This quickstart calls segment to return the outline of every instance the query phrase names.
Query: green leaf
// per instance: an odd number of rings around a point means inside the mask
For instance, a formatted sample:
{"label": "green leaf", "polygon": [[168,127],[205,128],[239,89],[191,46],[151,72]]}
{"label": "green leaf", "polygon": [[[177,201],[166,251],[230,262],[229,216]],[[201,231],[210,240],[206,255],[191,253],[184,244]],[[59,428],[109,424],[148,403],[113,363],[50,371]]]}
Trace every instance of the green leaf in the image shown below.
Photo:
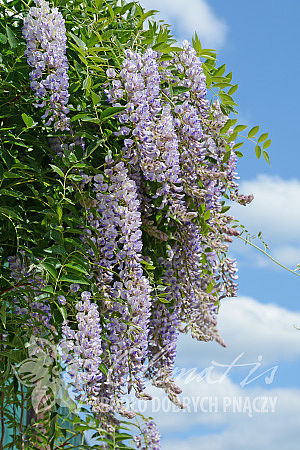
{"label": "green leaf", "polygon": [[7,43],[7,39],[5,35],[0,33],[0,43],[6,44]]}
{"label": "green leaf", "polygon": [[228,82],[231,82],[232,78],[232,72],[228,73],[224,78],[226,78]]}
{"label": "green leaf", "polygon": [[270,163],[269,156],[267,152],[267,151],[264,150],[263,153],[263,155],[265,159],[268,163],[269,165]]}
{"label": "green leaf", "polygon": [[96,94],[95,92],[91,92],[92,100],[95,106],[96,105],[101,101],[101,99],[100,95]]}
{"label": "green leaf", "polygon": [[151,270],[155,270],[156,268],[154,265],[150,264],[146,261],[142,260],[141,263],[142,264],[144,265],[146,269]]}
{"label": "green leaf", "polygon": [[88,74],[87,76],[83,82],[83,89],[87,90],[88,92],[90,88],[92,83],[91,77]]}
{"label": "green leaf", "polygon": [[22,116],[22,118],[27,128],[33,127],[32,126],[34,122],[35,121],[31,118],[33,117],[28,116],[27,114],[23,113]]}
{"label": "green leaf", "polygon": [[248,138],[254,137],[257,133],[259,130],[259,126],[256,126],[254,127],[250,130],[248,134]]}
{"label": "green leaf", "polygon": [[95,1],[95,5],[98,10],[100,10],[102,8],[103,4],[103,0],[93,0]]}
{"label": "green leaf", "polygon": [[57,271],[54,266],[46,262],[43,262],[42,264],[46,271],[56,280],[57,280],[58,275]]}
{"label": "green leaf", "polygon": [[243,157],[244,156],[242,152],[238,151],[236,151],[235,154],[239,157]]}
{"label": "green leaf", "polygon": [[228,211],[231,207],[228,205],[224,206],[223,205],[221,212],[222,213],[224,213]]}
{"label": "green leaf", "polygon": [[62,209],[60,205],[57,205],[57,210],[58,218],[59,222],[61,222],[63,213]]}
{"label": "green leaf", "polygon": [[100,369],[107,377],[108,373],[108,370],[105,364],[104,363],[100,363],[99,367],[99,371]]}
{"label": "green leaf", "polygon": [[141,16],[141,18],[138,24],[136,25],[138,29],[139,29],[145,20],[149,17],[154,15],[159,11],[155,10],[151,10]]}
{"label": "green leaf", "polygon": [[229,95],[231,95],[235,93],[238,88],[238,84],[235,85],[229,89],[228,94]]}
{"label": "green leaf", "polygon": [[259,143],[260,143],[267,139],[268,135],[268,133],[264,133],[259,137],[258,142]]}
{"label": "green leaf", "polygon": [[58,174],[62,177],[66,176],[65,175],[62,170],[58,167],[54,165],[50,164],[51,168]]}
{"label": "green leaf", "polygon": [[222,127],[220,131],[221,133],[225,133],[229,130],[231,126],[235,125],[235,124],[237,121],[237,119],[228,119],[224,126]]}
{"label": "green leaf", "polygon": [[244,145],[244,142],[240,142],[236,144],[233,146],[233,148],[234,150],[239,148]]}
{"label": "green leaf", "polygon": [[234,132],[227,138],[227,142],[231,142],[235,140],[237,138],[237,134],[238,133]]}
{"label": "green leaf", "polygon": [[226,65],[224,64],[221,66],[214,72],[213,77],[217,76],[221,76],[225,73]]}
{"label": "green leaf", "polygon": [[90,283],[92,282],[84,278],[77,276],[73,274],[69,274],[71,275],[63,275],[60,279],[61,282],[65,282],[83,284],[88,285],[92,284]]}
{"label": "green leaf", "polygon": [[261,154],[261,147],[258,145],[256,145],[255,149],[255,153],[258,159],[260,158]]}
{"label": "green leaf", "polygon": [[268,139],[270,140],[265,141],[263,145],[263,149],[267,149],[266,148],[270,147],[271,143],[271,139]]}
{"label": "green leaf", "polygon": [[42,289],[42,292],[48,293],[52,294],[54,291],[53,286],[49,285],[46,285],[48,286],[44,286]]}
{"label": "green leaf", "polygon": [[240,132],[246,129],[247,127],[247,125],[237,125],[234,129],[235,132]]}
{"label": "green leaf", "polygon": [[223,161],[221,162],[226,163],[228,161],[231,155],[231,149],[229,152],[228,150],[225,154],[223,158]]}
{"label": "green leaf", "polygon": [[113,18],[114,20],[115,15],[113,10],[111,6],[109,5],[107,5],[108,10],[112,20]]}
{"label": "green leaf", "polygon": [[220,97],[222,101],[225,105],[236,105],[236,104],[230,95],[224,93],[220,93]]}
{"label": "green leaf", "polygon": [[205,211],[203,218],[204,220],[208,220],[210,218],[211,212],[212,211],[209,210]]}
{"label": "green leaf", "polygon": [[71,118],[71,122],[78,120],[89,121],[93,120],[95,119],[89,116],[87,115],[89,114],[84,113],[80,113],[78,114],[77,114]]}
{"label": "green leaf", "polygon": [[172,88],[173,93],[174,95],[178,95],[189,91],[189,88],[182,86],[176,86]]}
{"label": "green leaf", "polygon": [[11,48],[15,48],[17,44],[17,41],[14,34],[10,28],[6,24],[6,32],[8,41]]}
{"label": "green leaf", "polygon": [[78,37],[72,33],[70,32],[69,34],[77,44],[78,46],[84,50],[88,49],[87,48],[86,44]]}
{"label": "green leaf", "polygon": [[101,121],[107,120],[108,118],[112,117],[121,112],[124,111],[125,107],[110,107],[106,109],[101,113],[100,118]]}
{"label": "green leaf", "polygon": [[206,292],[208,293],[212,292],[212,291],[214,288],[214,284],[211,282],[210,282],[207,287]]}
{"label": "green leaf", "polygon": [[78,271],[87,275],[89,275],[89,272],[82,266],[78,264],[68,263],[64,265],[66,266],[64,267],[67,267],[74,270]]}

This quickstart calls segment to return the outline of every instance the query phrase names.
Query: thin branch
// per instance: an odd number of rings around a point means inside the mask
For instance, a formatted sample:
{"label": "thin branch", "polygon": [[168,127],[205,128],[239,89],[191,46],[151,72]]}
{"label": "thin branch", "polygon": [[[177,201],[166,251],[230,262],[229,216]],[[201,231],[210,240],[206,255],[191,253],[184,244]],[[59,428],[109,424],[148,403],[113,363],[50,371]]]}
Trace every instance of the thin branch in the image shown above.
{"label": "thin branch", "polygon": [[24,439],[23,430],[24,412],[24,401],[25,403],[24,396],[24,390],[22,385],[20,382],[21,394],[21,406],[20,423],[20,432],[21,446],[21,450],[24,450],[25,446]]}
{"label": "thin branch", "polygon": [[33,284],[31,283],[21,283],[14,285],[11,287],[4,290],[0,292],[0,296],[1,295],[14,289],[18,287],[29,285]]}
{"label": "thin branch", "polygon": [[270,259],[276,264],[282,268],[300,277],[300,273],[297,273],[296,270],[294,270],[290,269],[279,262],[275,259],[263,249],[254,244],[240,235],[239,234],[238,238],[242,239],[244,242],[252,246],[258,250]]}
{"label": "thin branch", "polygon": [[3,389],[1,396],[1,432],[0,449],[1,450],[3,450],[3,446],[5,433],[5,429],[4,412],[4,391]]}

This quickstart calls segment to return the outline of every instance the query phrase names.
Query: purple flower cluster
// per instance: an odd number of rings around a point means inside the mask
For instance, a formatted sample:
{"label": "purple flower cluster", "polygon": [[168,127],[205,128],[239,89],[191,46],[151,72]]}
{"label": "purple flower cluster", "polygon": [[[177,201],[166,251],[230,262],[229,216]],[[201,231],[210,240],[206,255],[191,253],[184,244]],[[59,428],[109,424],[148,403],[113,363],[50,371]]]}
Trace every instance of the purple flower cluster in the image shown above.
{"label": "purple flower cluster", "polygon": [[152,421],[148,421],[150,422],[146,422],[144,426],[142,427],[140,435],[136,436],[135,436],[134,440],[138,449],[145,450],[160,450],[161,446],[160,445],[160,435],[157,428],[156,424]]}
{"label": "purple flower cluster", "polygon": [[87,291],[81,293],[81,301],[77,302],[76,307],[77,312],[76,317],[78,329],[74,330],[67,322],[63,322],[63,334],[64,338],[60,344],[62,354],[62,358],[67,367],[67,373],[71,378],[74,386],[79,395],[79,401],[87,403],[93,406],[97,403],[97,395],[101,388],[103,374],[99,368],[102,361],[102,341],[101,336],[102,330],[98,308],[96,303],[91,302],[91,293]]}
{"label": "purple flower cluster", "polygon": [[69,109],[67,105],[69,98],[68,88],[69,84],[69,78],[67,73],[68,67],[68,63],[66,55],[66,34],[65,23],[62,15],[57,8],[50,9],[48,1],[42,0],[35,0],[36,6],[30,8],[28,15],[24,20],[23,35],[27,42],[27,48],[25,52],[28,63],[34,69],[30,72],[31,86],[37,98],[42,103],[36,103],[35,106],[47,108],[42,118],[48,118],[46,125],[49,126],[53,121],[55,131],[60,130],[69,130],[69,120],[67,116]]}
{"label": "purple flower cluster", "polygon": [[[225,346],[217,330],[218,303],[223,297],[236,295],[237,271],[235,261],[227,258],[228,244],[238,232],[229,225],[233,218],[221,212],[224,193],[229,192],[230,198],[244,204],[251,201],[252,196],[242,196],[238,191],[236,168],[237,158],[233,148],[234,142],[227,143],[226,138],[220,138],[220,130],[229,118],[222,113],[218,101],[209,105],[206,89],[206,81],[201,62],[191,44],[185,41],[181,50],[171,62],[161,61],[158,53],[148,49],[144,54],[127,50],[120,73],[111,68],[107,72],[109,82],[106,91],[109,102],[115,106],[125,106],[125,111],[119,115],[120,129],[115,135],[124,136],[123,156],[128,162],[129,174],[137,183],[144,229],[147,234],[156,240],[168,242],[169,238],[154,221],[158,209],[165,209],[165,222],[172,226],[172,237],[176,239],[169,251],[169,257],[158,260],[163,272],[160,282],[165,285],[165,304],[158,297],[153,300],[149,325],[148,344],[148,357],[149,365],[147,374],[154,384],[165,389],[170,399],[180,406],[177,395],[181,390],[173,383],[172,372],[176,351],[178,331],[190,331],[194,338],[205,341],[214,340]],[[199,215],[199,211],[206,214],[205,224],[201,225],[195,220]],[[231,156],[224,160],[229,145]],[[160,196],[163,200],[158,204],[154,202]],[[227,136],[233,131],[229,130]]]}
{"label": "purple flower cluster", "polygon": [[163,197],[161,208],[168,202],[174,216],[179,215],[182,208],[181,195],[182,190],[180,174],[180,158],[178,137],[175,129],[177,124],[172,111],[170,104],[162,98],[160,86],[162,79],[159,70],[159,54],[150,49],[143,54],[128,50],[119,75],[120,79],[116,79],[116,71],[108,69],[107,76],[113,78],[111,88],[106,90],[108,101],[116,106],[120,106],[120,101],[126,99],[126,109],[124,113],[119,115],[119,121],[130,126],[122,127],[118,134],[128,135],[132,129],[131,137],[124,140],[123,155],[133,167],[137,164],[146,180],[159,182],[161,186],[156,192],[155,197]]}
{"label": "purple flower cluster", "polygon": [[[50,329],[50,321],[52,316],[50,310],[50,306],[47,302],[36,298],[40,295],[45,284],[44,280],[37,274],[33,271],[29,270],[28,265],[24,260],[24,255],[22,255],[23,261],[17,256],[8,257],[9,267],[11,270],[11,275],[16,283],[16,287],[13,292],[15,292],[16,296],[14,300],[14,313],[18,315],[24,315],[28,316],[28,325],[33,327],[33,331],[36,335],[40,333],[42,328],[47,330]],[[26,291],[26,294],[22,293],[20,296],[20,290]]]}
{"label": "purple flower cluster", "polygon": [[179,317],[181,306],[181,289],[172,263],[174,256],[173,252],[169,251],[169,259],[160,258],[158,262],[165,268],[164,272],[162,276],[162,281],[166,287],[163,293],[166,304],[158,300],[154,304],[149,326],[149,351],[148,355],[149,361],[148,375],[155,386],[163,388],[167,392],[170,399],[178,406],[182,409],[183,405],[176,396],[181,393],[181,389],[174,383],[172,375],[176,354],[180,320]]}
{"label": "purple flower cluster", "polygon": [[122,413],[128,414],[122,410],[122,404],[119,400],[123,389],[135,387],[137,395],[143,390],[143,381],[141,377],[143,365],[148,353],[148,327],[151,299],[150,295],[151,289],[148,279],[143,275],[141,250],[142,251],[141,213],[135,182],[129,178],[128,172],[123,162],[114,165],[107,157],[108,168],[101,174],[94,177],[95,204],[97,215],[90,213],[89,218],[91,224],[97,231],[96,236],[90,235],[98,250],[99,258],[94,264],[94,269],[98,278],[99,288],[104,297],[105,301],[107,323],[106,327],[109,343],[105,342],[103,346],[108,355],[106,360],[109,370],[107,384],[111,384],[110,388],[114,407]]}

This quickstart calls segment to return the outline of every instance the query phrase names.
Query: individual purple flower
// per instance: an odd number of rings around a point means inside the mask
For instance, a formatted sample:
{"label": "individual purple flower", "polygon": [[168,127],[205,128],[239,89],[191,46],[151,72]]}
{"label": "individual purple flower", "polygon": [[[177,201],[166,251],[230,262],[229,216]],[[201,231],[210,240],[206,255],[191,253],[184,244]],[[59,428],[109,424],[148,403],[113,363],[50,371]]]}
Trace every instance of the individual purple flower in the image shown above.
{"label": "individual purple flower", "polygon": [[61,306],[62,304],[63,306],[66,305],[66,299],[63,295],[59,295],[57,298],[57,299]]}
{"label": "individual purple flower", "polygon": [[75,293],[79,291],[80,287],[77,283],[74,283],[70,284],[70,291],[73,293]]}

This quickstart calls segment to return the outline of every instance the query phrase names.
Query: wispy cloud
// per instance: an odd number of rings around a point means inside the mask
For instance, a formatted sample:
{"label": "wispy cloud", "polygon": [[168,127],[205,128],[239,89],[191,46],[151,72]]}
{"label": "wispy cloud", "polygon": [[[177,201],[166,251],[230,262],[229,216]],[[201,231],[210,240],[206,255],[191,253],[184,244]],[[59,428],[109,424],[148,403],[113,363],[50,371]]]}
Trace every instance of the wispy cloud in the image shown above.
{"label": "wispy cloud", "polygon": [[205,0],[140,0],[140,4],[149,10],[155,9],[160,11],[159,17],[173,26],[173,34],[180,40],[191,38],[196,31],[204,46],[218,49],[224,45],[227,35],[228,27],[224,20],[216,16],[209,3]]}
{"label": "wispy cloud", "polygon": [[[234,205],[231,210],[232,214],[243,224],[247,227],[250,232],[256,234],[261,231],[266,241],[270,247],[272,255],[284,264],[294,266],[300,262],[300,235],[299,231],[300,217],[300,180],[296,179],[284,179],[278,176],[259,175],[255,179],[245,181],[241,183],[241,193],[254,193],[254,201],[246,207]],[[248,254],[253,253],[249,247],[243,249],[243,254],[248,248]],[[240,253],[241,248],[236,246],[236,250]],[[255,263],[259,263],[258,259],[254,259]]]}
{"label": "wispy cloud", "polygon": [[227,345],[225,349],[214,343],[200,343],[187,336],[182,336],[180,340],[177,365],[187,367],[193,361],[193,367],[207,367],[212,359],[219,361],[231,362],[239,354],[244,353],[242,362],[246,359],[255,362],[260,354],[262,355],[264,364],[272,364],[279,360],[291,360],[300,358],[300,332],[294,328],[294,324],[300,326],[300,312],[291,311],[273,304],[263,304],[250,297],[239,297],[233,299],[223,300],[221,303],[218,322],[219,330]]}
{"label": "wispy cloud", "polygon": [[[151,388],[150,392],[161,407],[156,409],[150,406],[143,414],[153,416],[158,423],[163,436],[162,450],[193,450],[199,448],[217,450],[260,450],[264,448],[296,450],[299,444],[300,432],[297,423],[300,419],[299,403],[300,399],[300,389],[276,386],[281,368],[287,359],[300,359],[299,341],[300,337],[299,331],[292,327],[294,323],[300,322],[300,312],[296,313],[272,304],[263,304],[249,297],[242,297],[229,301],[223,301],[219,316],[220,331],[227,341],[228,349],[219,348],[217,344],[199,343],[184,336],[181,340],[178,353],[177,367],[192,368],[197,367],[196,375],[177,382],[183,389],[182,397],[187,405],[186,411],[175,411],[167,406],[168,402],[161,391]],[[260,397],[272,398],[276,403],[273,412],[269,407],[267,411],[250,409],[234,410],[233,407],[224,408],[224,400],[246,402],[246,397],[252,405]],[[202,370],[212,364],[212,360],[229,364],[241,353],[245,353],[245,357],[236,363],[252,364],[241,368],[235,367],[224,376],[226,369],[214,365],[214,371],[207,379],[203,374]],[[244,386],[241,382],[250,371],[253,363],[258,361],[258,355],[263,355],[262,364],[251,376],[253,381]],[[271,381],[266,378],[267,373],[258,380],[253,379],[276,366],[280,366]],[[209,398],[218,406],[209,410]]]}
{"label": "wispy cloud", "polygon": [[300,235],[299,231],[300,217],[300,180],[296,179],[285,180],[278,176],[260,175],[253,180],[245,181],[241,183],[241,191],[245,193],[254,193],[254,200],[248,207],[234,206],[232,209],[237,217],[251,227],[253,231],[262,230],[264,234],[274,238],[283,243],[294,240],[300,243]]}
{"label": "wispy cloud", "polygon": [[[255,414],[251,417],[244,413],[229,414],[225,412],[221,414],[211,413],[211,428],[206,430],[205,435],[201,434],[200,427],[203,423],[207,414],[199,412],[193,415],[189,413],[187,423],[192,428],[191,437],[189,439],[185,438],[174,438],[174,433],[171,432],[168,439],[163,442],[163,450],[192,450],[199,449],[222,450],[260,450],[265,449],[280,450],[283,448],[287,450],[296,450],[299,448],[300,430],[298,425],[300,418],[299,409],[300,393],[300,389],[280,389],[276,390],[271,390],[252,391],[249,397],[253,399],[257,396],[277,398],[275,413],[269,412],[267,413]],[[228,383],[223,386],[223,397],[234,398],[243,398],[244,393],[233,383]],[[179,415],[174,415],[173,420],[173,430],[176,430],[181,423]],[[207,392],[202,392],[202,396],[207,396]],[[212,416],[215,416],[215,424]]]}

